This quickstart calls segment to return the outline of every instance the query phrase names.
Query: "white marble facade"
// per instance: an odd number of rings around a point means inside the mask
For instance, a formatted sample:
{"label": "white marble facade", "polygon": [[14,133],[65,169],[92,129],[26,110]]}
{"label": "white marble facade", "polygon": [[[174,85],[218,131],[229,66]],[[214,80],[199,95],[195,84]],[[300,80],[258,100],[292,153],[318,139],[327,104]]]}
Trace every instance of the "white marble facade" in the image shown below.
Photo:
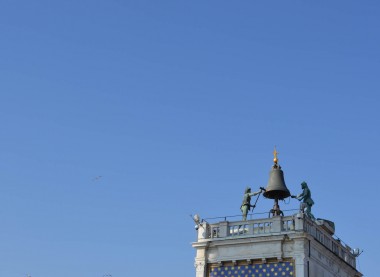
{"label": "white marble facade", "polygon": [[306,219],[302,213],[291,216],[283,217],[279,216],[270,218],[234,222],[224,221],[213,224],[203,223],[199,226],[197,241],[192,244],[196,251],[195,263],[196,277],[210,277],[208,271],[212,268],[229,264],[252,264],[287,261],[291,261],[294,266],[294,273],[288,276],[307,277],[359,277],[363,275],[356,270],[356,262],[350,248],[333,239],[332,234],[317,222]]}

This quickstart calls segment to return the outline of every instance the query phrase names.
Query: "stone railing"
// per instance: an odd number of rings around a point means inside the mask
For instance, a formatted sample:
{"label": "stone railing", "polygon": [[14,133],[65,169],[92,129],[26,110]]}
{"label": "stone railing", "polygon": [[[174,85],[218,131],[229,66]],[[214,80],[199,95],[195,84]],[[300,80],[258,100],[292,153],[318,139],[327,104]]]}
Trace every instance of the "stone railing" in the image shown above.
{"label": "stone railing", "polygon": [[211,224],[204,222],[199,226],[198,233],[198,241],[228,239],[262,236],[266,236],[278,234],[284,234],[298,232],[305,232],[311,235],[317,241],[348,264],[355,268],[356,268],[356,260],[349,246],[343,244],[337,239],[333,238],[332,233],[329,233],[325,226],[321,222],[309,220],[303,213],[299,213],[292,216],[276,216],[276,217],[242,221],[223,221]]}
{"label": "stone railing", "polygon": [[[207,239],[225,238],[229,237],[254,236],[259,236],[292,231],[296,230],[296,224],[294,216],[287,216],[285,217],[276,217],[244,221],[223,221],[218,223],[210,224],[205,223],[200,227],[198,235],[198,240]],[[301,230],[304,228],[301,226],[297,227]]]}
{"label": "stone railing", "polygon": [[313,237],[319,242],[332,252],[354,268],[356,268],[356,261],[355,257],[352,252],[352,249],[347,245],[345,245],[338,239],[333,238],[329,233],[324,230],[318,222],[314,222],[309,219],[306,216],[303,221],[304,222],[303,226],[305,231]]}

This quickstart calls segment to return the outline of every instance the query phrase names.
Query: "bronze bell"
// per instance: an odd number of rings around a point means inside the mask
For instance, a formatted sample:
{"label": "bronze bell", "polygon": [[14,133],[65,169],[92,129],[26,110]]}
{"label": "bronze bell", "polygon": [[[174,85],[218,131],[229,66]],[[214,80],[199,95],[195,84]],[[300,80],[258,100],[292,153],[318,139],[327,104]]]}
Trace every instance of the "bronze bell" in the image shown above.
{"label": "bronze bell", "polygon": [[290,196],[290,192],[286,186],[284,179],[284,174],[282,170],[281,171],[281,167],[276,164],[272,167],[272,168],[269,175],[269,180],[267,185],[266,190],[263,194],[266,198],[282,200]]}
{"label": "bronze bell", "polygon": [[274,165],[273,165],[269,175],[269,180],[266,188],[263,194],[266,198],[274,199],[274,205],[270,212],[273,216],[282,216],[284,215],[279,206],[278,202],[290,196],[290,192],[286,186],[284,179],[284,174],[281,168],[278,164],[278,156],[277,158],[278,153],[275,147],[273,154],[274,154]]}

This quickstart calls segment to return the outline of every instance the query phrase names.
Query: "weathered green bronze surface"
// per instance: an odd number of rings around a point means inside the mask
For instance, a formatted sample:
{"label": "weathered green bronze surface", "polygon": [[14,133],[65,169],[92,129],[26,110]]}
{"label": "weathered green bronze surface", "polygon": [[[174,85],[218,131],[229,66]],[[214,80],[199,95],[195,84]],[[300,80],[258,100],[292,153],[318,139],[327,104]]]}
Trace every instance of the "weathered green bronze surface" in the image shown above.
{"label": "weathered green bronze surface", "polygon": [[251,193],[251,188],[249,187],[248,186],[245,190],[244,196],[243,197],[243,201],[241,206],[240,209],[242,212],[243,220],[247,220],[247,215],[250,210],[251,206],[253,209],[255,206],[256,205],[251,205],[251,197],[254,196],[255,196],[261,193],[261,190],[253,193]]}
{"label": "weathered green bronze surface", "polygon": [[312,219],[315,220],[315,218],[311,212],[311,208],[314,204],[314,202],[311,197],[311,192],[306,182],[302,182],[301,185],[302,190],[303,188],[303,192],[300,194],[296,196],[292,195],[291,197],[303,202],[305,207],[304,210],[305,214]]}

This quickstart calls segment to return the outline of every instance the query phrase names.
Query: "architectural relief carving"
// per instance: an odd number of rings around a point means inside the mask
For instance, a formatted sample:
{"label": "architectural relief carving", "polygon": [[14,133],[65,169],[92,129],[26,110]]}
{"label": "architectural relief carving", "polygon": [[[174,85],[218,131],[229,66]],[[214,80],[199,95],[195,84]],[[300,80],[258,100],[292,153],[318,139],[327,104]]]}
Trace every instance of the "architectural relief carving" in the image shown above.
{"label": "architectural relief carving", "polygon": [[194,263],[194,267],[195,267],[197,272],[204,272],[206,264],[204,261],[197,261]]}

